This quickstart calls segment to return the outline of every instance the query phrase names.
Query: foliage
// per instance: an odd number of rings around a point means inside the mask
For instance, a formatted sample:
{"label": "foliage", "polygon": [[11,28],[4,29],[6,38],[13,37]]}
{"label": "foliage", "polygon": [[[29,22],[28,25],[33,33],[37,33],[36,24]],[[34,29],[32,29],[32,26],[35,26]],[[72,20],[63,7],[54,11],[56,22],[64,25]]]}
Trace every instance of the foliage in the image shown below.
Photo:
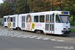
{"label": "foliage", "polygon": [[[14,14],[14,9],[13,11],[12,7],[9,7],[15,5],[16,11],[16,13],[27,13],[31,11],[31,12],[35,12],[46,11],[50,11],[52,7],[54,11],[55,10],[63,10],[70,11],[70,14],[73,16],[75,16],[74,12],[75,14],[75,0],[15,0],[16,3],[14,5],[14,0],[11,1],[11,4],[10,1],[10,0],[9,1],[9,2],[4,2],[0,7],[0,16],[9,15],[10,14]],[[71,23],[72,21],[72,16],[70,19]],[[51,7],[51,5],[52,5],[52,6]]]}
{"label": "foliage", "polygon": [[64,10],[69,11],[70,11],[71,16],[74,16],[72,17],[71,17],[70,21],[72,25],[74,25],[75,15],[75,0],[64,0],[63,5],[64,3],[63,7],[64,5]]}
{"label": "foliage", "polygon": [[42,11],[46,11],[52,9],[49,7],[51,7],[49,3],[50,3],[50,2],[42,0],[33,0],[35,1],[30,0],[32,1],[28,2],[28,4],[31,10],[37,12]]}
{"label": "foliage", "polygon": [[75,29],[71,29],[70,28],[71,32],[75,32]]}
{"label": "foliage", "polygon": [[6,15],[13,14],[14,11],[10,8],[10,6],[11,4],[7,2],[3,2],[5,3],[1,4],[0,9],[0,16],[2,17]]}
{"label": "foliage", "polygon": [[73,20],[73,16],[72,16],[69,18],[70,22],[74,21]]}
{"label": "foliage", "polygon": [[26,4],[26,0],[16,0],[16,12],[19,13],[27,13],[31,10],[29,10],[29,6]]}
{"label": "foliage", "polygon": [[0,24],[0,26],[3,26],[3,24]]}
{"label": "foliage", "polygon": [[64,10],[70,11],[71,15],[74,15],[75,11],[75,0],[65,0],[64,5]]}
{"label": "foliage", "polygon": [[[61,0],[51,0],[53,1],[49,0],[44,1],[46,0],[32,0],[28,2],[29,6],[32,11],[38,11],[36,12],[41,11],[50,11],[52,7],[54,9],[58,8],[61,9],[62,7],[62,2],[59,1]],[[51,4],[51,2],[52,2],[52,3]],[[52,6],[51,7],[51,5],[52,5]],[[60,7],[61,8],[59,8],[59,7]],[[57,10],[58,10],[59,9],[57,9]]]}

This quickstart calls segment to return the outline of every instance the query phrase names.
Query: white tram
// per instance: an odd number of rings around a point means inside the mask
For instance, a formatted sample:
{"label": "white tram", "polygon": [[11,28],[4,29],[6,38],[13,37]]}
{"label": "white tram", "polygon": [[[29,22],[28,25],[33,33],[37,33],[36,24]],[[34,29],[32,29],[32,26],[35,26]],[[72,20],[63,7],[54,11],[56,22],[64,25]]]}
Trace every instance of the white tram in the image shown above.
{"label": "white tram", "polygon": [[[58,34],[58,35],[67,35],[70,34],[71,31],[70,30],[69,16],[70,14],[69,11],[47,11],[47,12],[27,13],[28,14],[10,15],[8,17],[4,16],[4,26],[10,27],[9,28],[13,28],[13,29],[20,28],[21,30],[27,30],[27,31],[36,31],[36,33],[44,33],[44,34]],[[9,18],[9,19],[8,18]],[[8,19],[8,20],[7,19]]]}

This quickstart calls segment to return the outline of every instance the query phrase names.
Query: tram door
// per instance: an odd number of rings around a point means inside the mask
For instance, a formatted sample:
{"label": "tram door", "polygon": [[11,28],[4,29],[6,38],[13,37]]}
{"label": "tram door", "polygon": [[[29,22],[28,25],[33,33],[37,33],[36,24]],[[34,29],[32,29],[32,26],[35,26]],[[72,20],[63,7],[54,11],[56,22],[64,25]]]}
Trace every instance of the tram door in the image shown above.
{"label": "tram door", "polygon": [[46,15],[45,20],[45,29],[46,33],[48,33],[53,34],[54,32],[54,16],[52,15],[48,15],[50,14]]}

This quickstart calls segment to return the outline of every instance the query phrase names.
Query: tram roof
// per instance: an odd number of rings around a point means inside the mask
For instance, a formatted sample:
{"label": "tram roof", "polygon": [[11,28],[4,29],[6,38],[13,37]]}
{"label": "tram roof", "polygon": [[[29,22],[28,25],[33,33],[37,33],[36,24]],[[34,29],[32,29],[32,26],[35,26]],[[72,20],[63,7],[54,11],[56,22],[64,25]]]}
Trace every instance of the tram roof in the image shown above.
{"label": "tram roof", "polygon": [[4,19],[6,17],[7,18],[9,16],[20,15],[29,15],[27,14],[32,15],[41,15],[50,14],[54,14],[52,13],[57,14],[62,14],[62,12],[68,12],[67,16],[68,15],[70,14],[69,11],[46,11],[44,12],[36,12],[28,13],[20,14],[16,14],[4,16]]}
{"label": "tram roof", "polygon": [[69,15],[69,11],[46,11],[44,12],[34,12],[30,13],[20,14],[18,15],[29,15],[27,14],[34,15],[38,15],[38,14],[42,15],[49,14],[54,14],[52,13],[57,14],[62,14],[62,12],[68,12],[68,16]]}

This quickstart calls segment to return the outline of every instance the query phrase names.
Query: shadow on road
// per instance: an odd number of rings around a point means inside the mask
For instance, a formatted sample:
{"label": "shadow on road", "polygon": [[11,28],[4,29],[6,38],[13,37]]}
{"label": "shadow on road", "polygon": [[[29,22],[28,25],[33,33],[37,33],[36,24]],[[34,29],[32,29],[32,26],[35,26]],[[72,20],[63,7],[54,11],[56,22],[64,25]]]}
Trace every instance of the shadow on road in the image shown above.
{"label": "shadow on road", "polygon": [[58,35],[52,34],[48,34],[46,35],[51,36],[62,37],[75,37],[75,33],[71,33],[68,35]]}
{"label": "shadow on road", "polygon": [[[68,35],[61,35],[51,34],[47,34],[47,36],[51,36],[62,37],[75,37],[75,33],[71,33]],[[23,30],[25,32],[35,33],[35,32]]]}

